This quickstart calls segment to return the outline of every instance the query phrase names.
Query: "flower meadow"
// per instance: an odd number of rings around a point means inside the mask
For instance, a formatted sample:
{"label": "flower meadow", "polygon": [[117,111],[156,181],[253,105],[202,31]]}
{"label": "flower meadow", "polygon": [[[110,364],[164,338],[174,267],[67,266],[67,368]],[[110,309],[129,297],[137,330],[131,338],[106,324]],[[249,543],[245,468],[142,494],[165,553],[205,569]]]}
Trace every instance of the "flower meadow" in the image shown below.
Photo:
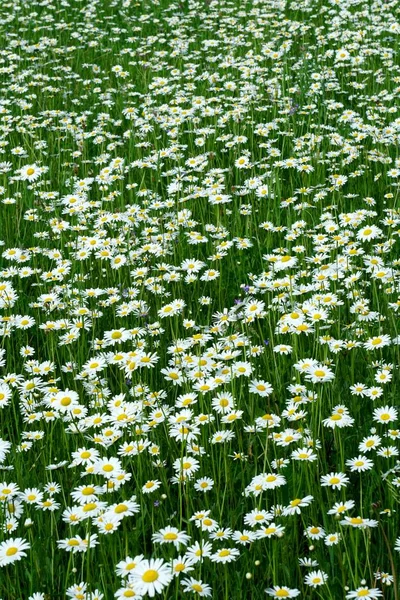
{"label": "flower meadow", "polygon": [[398,205],[400,168],[400,4],[395,0],[152,0],[3,0],[0,9],[0,600],[77,600],[215,598],[230,600],[272,598],[398,600],[400,555],[399,367],[400,363],[400,209]]}

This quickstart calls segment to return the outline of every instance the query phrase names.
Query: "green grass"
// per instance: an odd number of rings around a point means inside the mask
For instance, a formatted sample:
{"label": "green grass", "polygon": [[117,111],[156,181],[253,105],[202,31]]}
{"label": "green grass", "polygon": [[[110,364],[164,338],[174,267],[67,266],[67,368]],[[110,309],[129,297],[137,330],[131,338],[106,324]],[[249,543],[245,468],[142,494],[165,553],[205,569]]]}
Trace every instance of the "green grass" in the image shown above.
{"label": "green grass", "polygon": [[[399,9],[397,2],[215,2],[48,1],[15,0],[0,7],[0,337],[0,599],[5,600],[105,599],[153,596],[152,580],[161,584],[154,592],[167,600],[189,596],[254,600],[269,597],[398,599],[400,470],[398,438],[400,265],[399,252]],[[100,460],[116,459],[112,478]],[[181,571],[170,574],[178,556],[184,559]],[[203,545],[205,557],[195,559],[195,544]]]}

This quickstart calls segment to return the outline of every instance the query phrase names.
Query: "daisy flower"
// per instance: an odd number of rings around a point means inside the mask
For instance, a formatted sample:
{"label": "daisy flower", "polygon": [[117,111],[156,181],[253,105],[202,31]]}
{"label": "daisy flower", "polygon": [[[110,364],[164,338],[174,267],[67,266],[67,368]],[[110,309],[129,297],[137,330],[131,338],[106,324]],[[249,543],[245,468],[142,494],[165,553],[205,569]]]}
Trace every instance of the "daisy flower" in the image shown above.
{"label": "daisy flower", "polygon": [[283,598],[292,598],[296,597],[300,594],[300,590],[296,589],[292,589],[285,586],[275,586],[272,588],[268,588],[265,590],[268,595],[278,599]]}
{"label": "daisy flower", "polygon": [[249,530],[243,530],[243,532],[239,531],[235,531],[232,536],[232,540],[241,545],[248,545],[252,543],[256,539],[256,535],[253,531]]}
{"label": "daisy flower", "polygon": [[94,519],[94,522],[98,528],[100,533],[107,535],[112,534],[118,529],[121,523],[121,519],[119,516],[108,511]]}
{"label": "daisy flower", "polygon": [[373,461],[364,456],[360,455],[352,459],[346,460],[346,465],[350,467],[350,472],[361,472],[369,470],[373,467]]}
{"label": "daisy flower", "polygon": [[380,580],[385,584],[389,586],[393,584],[394,581],[394,577],[390,574],[385,572],[381,572],[377,571],[379,572],[374,573],[374,577],[378,580]]}
{"label": "daisy flower", "polygon": [[38,165],[34,164],[29,164],[31,165],[26,165],[19,170],[19,176],[21,180],[34,181],[39,178],[42,172],[42,170]]}
{"label": "daisy flower", "polygon": [[273,389],[270,383],[267,382],[263,380],[252,380],[249,386],[249,392],[252,393],[257,394],[262,397],[267,397],[272,393]]}
{"label": "daisy flower", "polygon": [[373,350],[381,348],[389,345],[391,340],[389,335],[382,335],[380,336],[376,336],[369,339],[363,344],[364,348],[368,350]]}
{"label": "daisy flower", "polygon": [[79,397],[78,393],[67,388],[65,391],[58,392],[55,396],[51,399],[50,404],[52,408],[55,408],[62,413],[70,412],[76,407],[78,406],[79,401]]}
{"label": "daisy flower", "polygon": [[328,577],[328,575],[324,572],[320,570],[316,571],[312,571],[308,574],[305,576],[304,583],[307,585],[311,587],[318,587],[322,585],[327,581]]}
{"label": "daisy flower", "polygon": [[147,494],[155,491],[160,487],[161,483],[160,481],[156,480],[148,480],[142,487],[142,493],[143,493]]}
{"label": "daisy flower", "polygon": [[368,452],[372,450],[373,449],[375,449],[381,445],[381,438],[376,435],[372,435],[368,437],[365,437],[359,445],[359,451],[362,452]]}
{"label": "daisy flower", "polygon": [[171,565],[173,574],[175,577],[179,577],[183,573],[187,573],[194,570],[193,561],[188,557],[179,556],[173,560]]}
{"label": "daisy flower", "polygon": [[378,521],[375,520],[362,518],[358,516],[359,517],[349,517],[345,516],[344,520],[340,521],[340,524],[344,526],[350,526],[356,528],[360,528],[375,527],[378,525]]}
{"label": "daisy flower", "polygon": [[197,580],[191,577],[188,579],[183,579],[182,584],[184,587],[184,593],[192,592],[196,594],[201,597],[206,597],[211,596],[212,590],[210,586],[206,584],[204,584],[201,580]]}
{"label": "daisy flower", "polygon": [[218,563],[228,563],[237,560],[240,554],[238,549],[234,548],[223,548],[210,556],[211,560]]}
{"label": "daisy flower", "polygon": [[270,523],[265,527],[255,532],[257,539],[261,539],[274,537],[282,537],[283,534],[285,529],[284,527],[280,525],[276,525],[275,523]]}
{"label": "daisy flower", "polygon": [[332,370],[327,367],[318,364],[314,367],[309,368],[306,372],[306,379],[314,383],[323,383],[327,381],[331,381],[335,376]]}
{"label": "daisy flower", "polygon": [[152,539],[153,542],[162,544],[169,543],[173,544],[178,550],[181,544],[185,545],[189,542],[190,538],[186,533],[179,531],[176,527],[167,526],[167,527],[160,530],[160,531],[153,534]]}
{"label": "daisy flower", "polygon": [[219,414],[224,414],[230,412],[234,408],[235,404],[234,398],[232,394],[228,392],[222,393],[222,392],[217,394],[215,398],[212,401],[212,408]]}
{"label": "daisy flower", "polygon": [[10,538],[0,544],[0,568],[20,560],[27,555],[25,551],[30,548],[30,544],[21,538]]}
{"label": "daisy flower", "polygon": [[115,598],[117,598],[117,600],[122,600],[126,599],[133,600],[142,600],[142,595],[136,590],[134,588],[132,584],[130,584],[126,586],[118,589],[115,594]]}
{"label": "daisy flower", "polygon": [[[317,460],[317,456],[312,450],[312,449],[304,447],[296,450],[291,453],[291,457],[293,460],[304,461],[313,462]],[[278,444],[281,445],[283,444]]]}
{"label": "daisy flower", "polygon": [[148,595],[151,597],[161,593],[165,587],[169,585],[173,577],[170,565],[164,562],[163,559],[152,559],[148,560],[144,559],[137,565],[130,575],[130,579],[135,589],[141,595]]}
{"label": "daisy flower", "polygon": [[329,474],[321,477],[321,486],[328,486],[333,488],[331,489],[341,489],[342,487],[346,487],[349,480],[347,476],[343,473],[337,473],[333,472]]}
{"label": "daisy flower", "polygon": [[214,482],[211,478],[207,477],[204,477],[199,479],[195,482],[194,487],[196,491],[199,491],[204,493],[209,491],[213,488],[214,484]]}
{"label": "daisy flower", "polygon": [[110,506],[107,512],[114,513],[120,520],[124,517],[131,516],[136,513],[140,512],[140,506],[136,501],[135,503],[136,497],[134,496],[129,500],[125,500],[121,502],[114,504]]}
{"label": "daisy flower", "polygon": [[197,527],[198,527],[203,531],[213,532],[217,530],[219,526],[218,522],[206,515],[205,517],[196,520],[195,522]]}
{"label": "daisy flower", "polygon": [[387,405],[383,407],[378,408],[373,411],[373,419],[378,422],[384,424],[397,420],[398,416],[398,411],[394,407],[390,407]]}
{"label": "daisy flower", "polygon": [[323,528],[322,527],[314,526],[309,526],[311,527],[307,527],[306,531],[304,533],[306,536],[314,540],[317,540],[325,537],[325,532]]}
{"label": "daisy flower", "polygon": [[112,457],[108,458],[97,459],[94,463],[94,473],[101,475],[107,479],[115,477],[122,472],[122,465],[119,459]]}
{"label": "daisy flower", "polygon": [[281,344],[280,345],[276,345],[273,349],[275,353],[287,355],[291,353],[292,351],[292,346],[288,345]]}
{"label": "daisy flower", "polygon": [[133,558],[128,556],[123,560],[116,564],[116,574],[121,577],[125,577],[129,575],[138,565],[144,558],[144,555],[138,555]]}
{"label": "daisy flower", "polygon": [[339,515],[355,507],[355,502],[352,500],[347,500],[349,501],[335,503],[332,508],[328,512],[328,514],[337,515]]}
{"label": "daisy flower", "polygon": [[19,489],[18,485],[14,483],[9,483],[4,482],[0,483],[0,501],[9,500],[10,500],[19,493]]}
{"label": "daisy flower", "polygon": [[173,464],[174,470],[187,476],[191,476],[194,473],[200,468],[200,464],[198,460],[192,457],[184,456],[184,457],[176,459]]}
{"label": "daisy flower", "polygon": [[368,241],[372,239],[374,239],[381,236],[382,234],[382,230],[376,226],[374,225],[369,225],[361,229],[357,232],[357,239],[361,241]]}
{"label": "daisy flower", "polygon": [[376,588],[360,587],[346,594],[346,599],[364,598],[362,600],[375,600],[383,595],[381,591]]}
{"label": "daisy flower", "polygon": [[185,556],[187,557],[195,563],[203,560],[203,558],[211,556],[212,546],[210,542],[204,542],[200,546],[199,542],[195,542],[192,546],[188,547]]}
{"label": "daisy flower", "polygon": [[333,533],[331,534],[327,534],[324,540],[325,545],[330,546],[332,546],[338,544],[341,538],[340,533]]}
{"label": "daisy flower", "polygon": [[253,527],[271,520],[273,518],[271,513],[264,510],[253,509],[254,510],[246,514],[244,518],[244,523],[249,526]]}
{"label": "daisy flower", "polygon": [[310,495],[303,498],[297,498],[291,501],[290,501],[289,505],[285,508],[283,512],[283,516],[291,515],[296,514],[300,514],[301,512],[300,508],[302,508],[310,505],[314,498]]}

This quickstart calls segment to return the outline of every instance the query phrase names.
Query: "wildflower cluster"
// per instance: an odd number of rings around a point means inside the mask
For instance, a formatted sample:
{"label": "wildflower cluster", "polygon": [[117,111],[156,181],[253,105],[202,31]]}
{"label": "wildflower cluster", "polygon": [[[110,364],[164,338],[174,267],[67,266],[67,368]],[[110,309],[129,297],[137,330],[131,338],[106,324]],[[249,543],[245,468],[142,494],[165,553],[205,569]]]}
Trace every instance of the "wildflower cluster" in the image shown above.
{"label": "wildflower cluster", "polygon": [[397,598],[400,545],[398,511],[400,498],[399,409],[400,210],[398,206],[400,167],[397,148],[400,141],[399,8],[394,0],[260,1],[197,0],[138,2],[131,0],[14,0],[1,3],[0,202],[0,595],[3,600],[61,597],[80,600],[204,597],[243,598]]}

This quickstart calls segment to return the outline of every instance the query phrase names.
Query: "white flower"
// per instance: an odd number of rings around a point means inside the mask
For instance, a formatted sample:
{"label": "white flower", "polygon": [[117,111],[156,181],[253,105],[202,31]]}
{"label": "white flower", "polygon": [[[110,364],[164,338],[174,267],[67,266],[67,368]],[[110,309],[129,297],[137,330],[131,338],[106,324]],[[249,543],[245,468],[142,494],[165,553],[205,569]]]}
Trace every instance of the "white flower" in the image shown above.
{"label": "white flower", "polygon": [[14,562],[21,560],[21,558],[26,556],[25,550],[30,549],[30,544],[21,538],[10,538],[0,544],[0,567],[3,567]]}
{"label": "white flower", "polygon": [[135,567],[131,573],[130,578],[135,590],[137,590],[140,595],[144,595],[148,594],[151,597],[161,593],[164,587],[165,587],[169,584],[173,577],[170,565],[162,560],[164,559],[152,559],[148,560],[144,559]]}

